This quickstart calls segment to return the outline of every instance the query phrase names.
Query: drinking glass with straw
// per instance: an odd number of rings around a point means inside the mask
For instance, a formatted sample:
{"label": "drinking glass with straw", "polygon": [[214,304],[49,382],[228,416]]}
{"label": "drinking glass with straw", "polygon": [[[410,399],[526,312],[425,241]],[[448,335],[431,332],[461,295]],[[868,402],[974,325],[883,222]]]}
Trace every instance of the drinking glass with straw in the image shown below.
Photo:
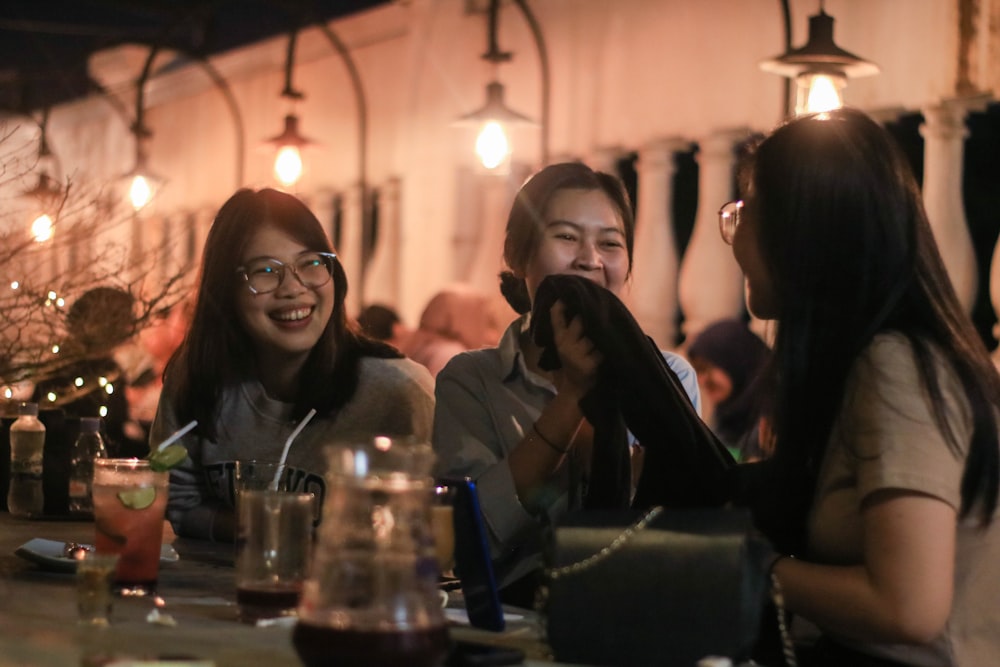
{"label": "drinking glass with straw", "polygon": [[264,620],[295,615],[311,556],[311,541],[315,499],[312,494],[277,490],[291,444],[315,415],[311,409],[286,440],[274,474],[266,489],[244,489],[237,503],[237,539],[236,570],[237,598],[240,619],[245,622],[258,623]]}
{"label": "drinking glass with straw", "polygon": [[285,441],[275,474],[273,479],[267,489],[274,491],[278,489],[280,478],[285,466],[290,447],[295,438],[296,438],[316,414],[316,409],[311,409],[296,427]]}

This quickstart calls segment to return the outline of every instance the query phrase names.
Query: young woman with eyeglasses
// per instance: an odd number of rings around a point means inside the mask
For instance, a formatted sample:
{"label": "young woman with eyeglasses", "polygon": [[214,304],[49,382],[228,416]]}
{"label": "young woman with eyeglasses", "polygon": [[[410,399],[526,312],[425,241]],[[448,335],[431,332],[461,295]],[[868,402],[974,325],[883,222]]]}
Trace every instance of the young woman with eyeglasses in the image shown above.
{"label": "young woman with eyeglasses", "polygon": [[776,446],[771,461],[745,467],[746,497],[761,528],[785,555],[772,564],[788,610],[818,626],[824,634],[814,648],[800,656],[803,665],[915,665],[960,666],[993,664],[1000,652],[1000,525],[995,519],[1000,481],[998,434],[1000,379],[983,342],[956,297],[938,251],[912,171],[888,132],[859,111],[841,110],[794,119],[770,134],[750,155],[741,178],[743,202],[720,210],[720,229],[746,276],[748,307],[757,317],[776,321],[771,422]]}
{"label": "young woman with eyeglasses", "polygon": [[433,409],[433,380],[422,366],[402,357],[394,348],[364,336],[346,312],[347,277],[318,219],[298,198],[272,189],[237,191],[220,209],[207,238],[195,308],[188,334],[165,370],[163,391],[150,438],[153,446],[194,418],[199,426],[182,440],[190,458],[171,471],[171,489],[167,515],[178,535],[229,541],[233,535],[233,472],[235,460],[278,461],[287,437],[312,408],[317,414],[292,443],[282,485],[323,495],[324,444],[344,438],[368,438],[375,435],[410,436],[429,442]]}

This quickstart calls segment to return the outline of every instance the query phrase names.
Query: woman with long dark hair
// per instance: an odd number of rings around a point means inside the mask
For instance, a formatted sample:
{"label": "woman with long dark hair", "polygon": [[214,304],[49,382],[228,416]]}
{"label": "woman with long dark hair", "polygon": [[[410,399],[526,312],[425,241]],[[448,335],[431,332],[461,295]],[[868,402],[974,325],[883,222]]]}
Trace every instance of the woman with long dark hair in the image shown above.
{"label": "woman with long dark hair", "polygon": [[237,191],[220,209],[207,238],[197,298],[188,334],[165,370],[164,387],[150,439],[153,446],[193,418],[198,420],[197,429],[182,439],[190,458],[172,471],[168,517],[179,535],[215,539],[232,539],[232,473],[235,459],[278,460],[287,437],[312,408],[318,414],[295,440],[288,454],[287,484],[322,495],[325,466],[321,445],[340,439],[369,438],[375,435],[410,436],[429,441],[433,407],[433,380],[422,366],[403,358],[394,348],[364,336],[346,313],[347,280],[343,268],[315,215],[296,197],[271,189]]}
{"label": "woman with long dark hair", "polygon": [[[523,315],[508,326],[497,347],[458,353],[437,376],[433,445],[439,457],[439,473],[449,476],[468,476],[477,480],[482,506],[505,599],[529,606],[536,576],[542,564],[541,551],[546,528],[574,505],[574,494],[588,482],[595,426],[586,420],[580,403],[596,384],[602,355],[584,335],[583,317],[567,317],[566,305],[559,301],[550,309],[561,368],[547,371],[540,362],[544,350],[531,336],[531,311],[541,284],[552,275],[570,275],[589,281],[616,296],[622,293],[630,276],[635,224],[630,200],[620,179],[576,161],[549,165],[530,177],[518,191],[507,221],[503,256],[508,268],[501,275],[501,291],[515,311]],[[662,355],[695,409],[701,408],[697,380],[691,366],[680,356],[667,352]]]}
{"label": "woman with long dark hair", "polygon": [[1000,528],[995,520],[1000,474],[997,421],[1000,408],[1000,379],[967,314],[961,309],[937,249],[913,174],[889,133],[861,112],[846,109],[794,119],[776,130],[751,152],[741,177],[742,201],[729,203],[720,212],[721,229],[746,276],[748,306],[756,317],[776,321],[772,384],[774,458],[757,467],[762,483],[747,491],[759,525],[784,554],[772,566],[789,610],[815,623],[824,632],[808,665],[990,665],[1000,653]]}

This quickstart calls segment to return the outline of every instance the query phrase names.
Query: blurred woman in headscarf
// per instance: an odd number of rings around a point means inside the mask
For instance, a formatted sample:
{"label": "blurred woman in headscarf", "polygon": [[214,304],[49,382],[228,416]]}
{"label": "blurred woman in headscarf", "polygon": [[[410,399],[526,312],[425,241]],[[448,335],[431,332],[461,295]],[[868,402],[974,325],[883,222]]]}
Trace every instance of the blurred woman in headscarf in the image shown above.
{"label": "blurred woman in headscarf", "polygon": [[444,289],[431,298],[421,316],[419,325],[401,344],[400,349],[405,355],[423,365],[435,376],[453,356],[461,352],[496,345],[499,338],[499,329],[490,299],[485,295],[463,285],[453,285]]}

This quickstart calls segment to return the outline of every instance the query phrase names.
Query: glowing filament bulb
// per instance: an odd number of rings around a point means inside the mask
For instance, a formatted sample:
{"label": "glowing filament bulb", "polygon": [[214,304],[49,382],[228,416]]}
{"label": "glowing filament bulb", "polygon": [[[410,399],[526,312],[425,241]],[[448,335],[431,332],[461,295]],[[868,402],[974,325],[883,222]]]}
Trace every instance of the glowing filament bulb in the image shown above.
{"label": "glowing filament bulb", "polygon": [[42,214],[35,219],[31,226],[31,232],[33,237],[36,242],[41,243],[50,240],[52,237],[53,222],[47,214]]}
{"label": "glowing filament bulb", "polygon": [[132,181],[129,192],[129,197],[134,210],[138,211],[148,204],[152,196],[152,189],[147,179],[142,174],[137,174]]}
{"label": "glowing filament bulb", "polygon": [[509,153],[509,143],[503,128],[499,122],[489,121],[484,125],[476,139],[475,151],[484,167],[488,169],[494,169],[502,163]]}
{"label": "glowing filament bulb", "polygon": [[302,174],[303,169],[303,165],[300,152],[297,146],[285,145],[279,150],[274,163],[274,173],[279,182],[286,187],[293,185],[298,181]]}
{"label": "glowing filament bulb", "polygon": [[814,72],[800,75],[797,80],[796,116],[807,113],[821,113],[837,109],[843,106],[842,90],[846,83],[844,77],[836,74],[818,73]]}

